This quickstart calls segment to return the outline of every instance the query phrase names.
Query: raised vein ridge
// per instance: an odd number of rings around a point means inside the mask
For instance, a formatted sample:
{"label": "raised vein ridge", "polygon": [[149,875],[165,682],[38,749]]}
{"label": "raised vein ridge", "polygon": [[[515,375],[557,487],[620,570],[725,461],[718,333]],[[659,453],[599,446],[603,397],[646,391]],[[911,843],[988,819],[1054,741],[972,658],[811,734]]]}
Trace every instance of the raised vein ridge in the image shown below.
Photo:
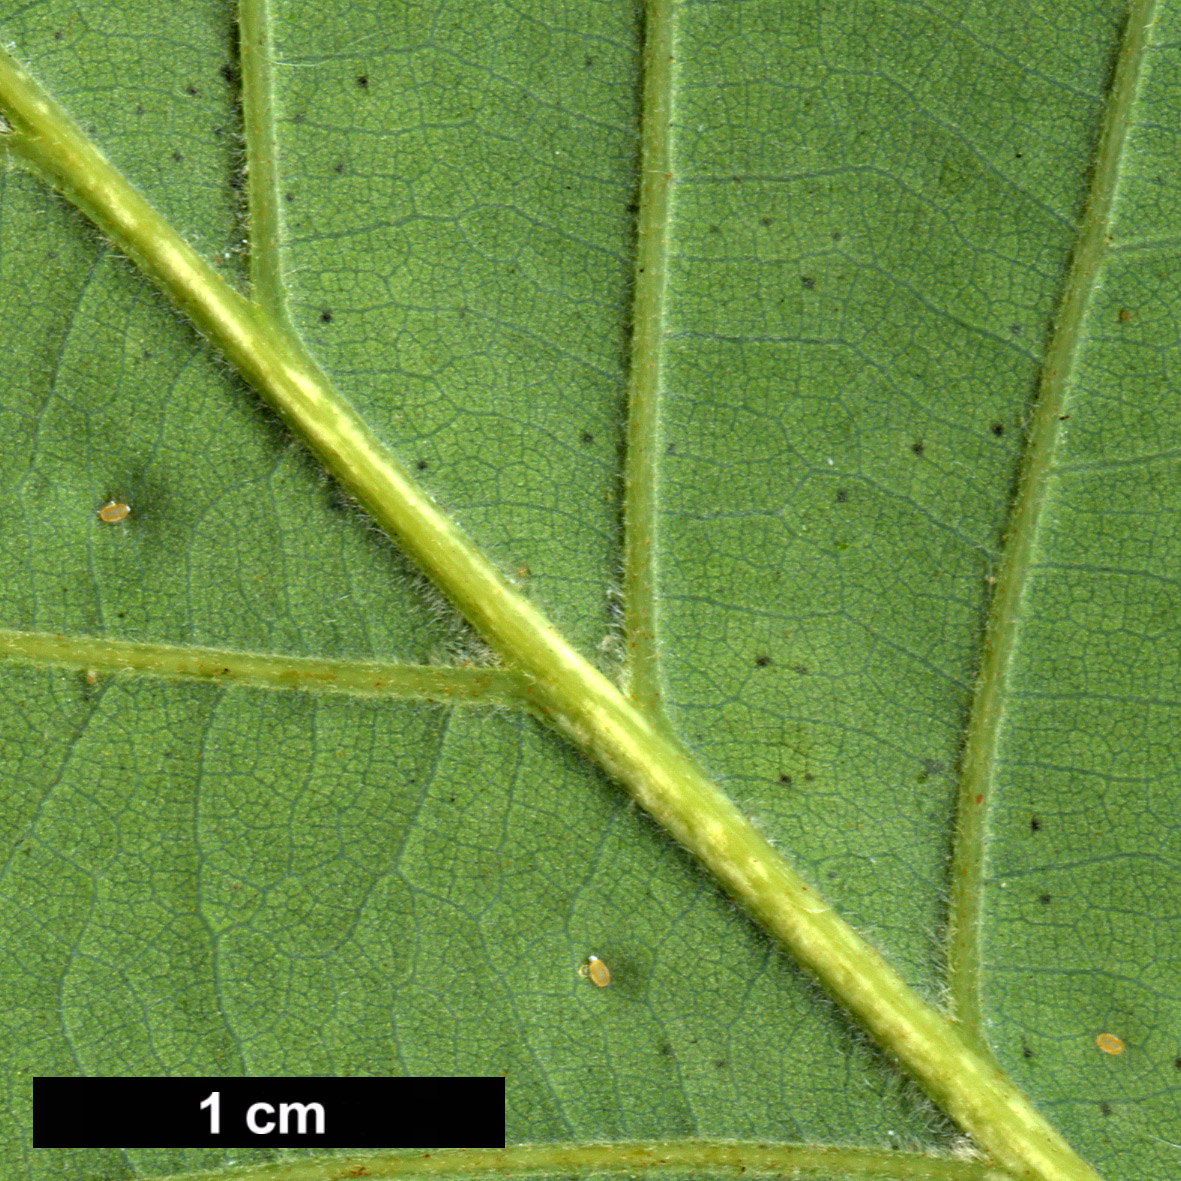
{"label": "raised vein ridge", "polygon": [[222,685],[237,684],[260,688],[329,691],[352,695],[408,698],[438,702],[462,702],[500,706],[523,706],[524,692],[519,676],[509,670],[490,668],[439,667],[388,662],[279,655],[167,644],[133,642],[86,636],[67,636],[0,629],[0,658],[73,669],[85,675],[88,682],[98,684],[110,676],[127,672],[210,681]]}
{"label": "raised vein ridge", "polygon": [[277,147],[274,124],[273,49],[269,0],[241,0],[239,7],[239,46],[247,168],[246,181],[250,239],[249,272],[254,300],[274,317],[287,323],[287,312],[279,249],[281,223],[280,210]]}
{"label": "raised vein ridge", "polygon": [[654,717],[662,716],[658,644],[656,549],[659,407],[667,266],[667,241],[672,183],[670,133],[673,69],[673,0],[649,0],[645,3],[639,197],[624,479],[624,621],[629,693],[634,703]]}
{"label": "raised vein ridge", "polygon": [[1033,574],[1035,545],[1045,510],[1064,413],[1072,383],[1085,320],[1110,244],[1111,218],[1132,109],[1155,15],[1156,0],[1136,0],[1130,5],[1102,121],[1090,187],[1033,406],[1016,496],[1008,525],[985,632],[977,685],[965,736],[957,808],[956,840],[953,853],[949,923],[949,991],[955,1014],[966,1034],[981,1039],[981,894],[985,865],[985,825],[1011,667],[1020,629],[1023,600]]}
{"label": "raised vein ridge", "polygon": [[518,1175],[583,1177],[606,1173],[666,1176],[672,1170],[723,1176],[815,1178],[824,1181],[834,1176],[874,1181],[1010,1181],[1012,1176],[979,1160],[954,1158],[904,1151],[690,1139],[663,1141],[627,1141],[604,1144],[554,1143],[510,1145],[502,1149],[378,1150],[268,1163],[153,1178],[145,1181],[322,1181],[327,1176],[362,1176],[377,1181],[395,1181],[424,1178],[501,1178]]}

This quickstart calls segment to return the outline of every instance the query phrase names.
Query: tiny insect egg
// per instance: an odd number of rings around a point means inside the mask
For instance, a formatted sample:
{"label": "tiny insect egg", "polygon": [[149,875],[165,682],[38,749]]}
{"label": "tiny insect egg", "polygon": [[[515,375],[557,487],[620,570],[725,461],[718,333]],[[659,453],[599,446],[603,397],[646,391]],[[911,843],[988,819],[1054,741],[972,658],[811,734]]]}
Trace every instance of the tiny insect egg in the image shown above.
{"label": "tiny insect egg", "polygon": [[85,684],[93,686],[97,684],[99,679],[98,670],[91,668],[93,669],[87,669],[84,675]]}
{"label": "tiny insect egg", "polygon": [[1110,1055],[1118,1055],[1123,1053],[1125,1048],[1124,1042],[1118,1036],[1105,1032],[1098,1035],[1095,1040],[1095,1044],[1100,1051]]}
{"label": "tiny insect egg", "polygon": [[130,506],[124,502],[111,501],[101,507],[98,511],[98,517],[103,523],[113,524],[125,520],[131,512]]}
{"label": "tiny insect egg", "polygon": [[587,974],[593,984],[600,988],[608,986],[611,981],[611,974],[606,964],[594,954],[588,956],[586,967]]}

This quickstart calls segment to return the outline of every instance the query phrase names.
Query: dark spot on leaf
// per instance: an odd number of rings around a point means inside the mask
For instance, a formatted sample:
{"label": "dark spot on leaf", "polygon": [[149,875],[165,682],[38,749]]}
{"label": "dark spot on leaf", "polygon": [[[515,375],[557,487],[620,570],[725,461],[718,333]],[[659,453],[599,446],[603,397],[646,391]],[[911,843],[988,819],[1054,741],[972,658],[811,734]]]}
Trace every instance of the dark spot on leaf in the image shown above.
{"label": "dark spot on leaf", "polygon": [[361,75],[356,78],[356,85],[363,89],[367,88],[369,84],[369,80],[367,75]]}
{"label": "dark spot on leaf", "polygon": [[1039,902],[1044,905],[1050,904],[1052,900],[1052,895],[1048,894],[1043,894],[1039,896]]}
{"label": "dark spot on leaf", "polygon": [[285,201],[289,203],[294,201],[294,194],[287,191],[284,195]]}
{"label": "dark spot on leaf", "polygon": [[990,428],[993,434],[998,437],[1003,436],[1005,428],[1002,422],[994,422]]}
{"label": "dark spot on leaf", "polygon": [[305,120],[306,116],[305,112],[300,111],[295,113],[292,117],[292,122],[295,124],[302,124]]}
{"label": "dark spot on leaf", "polygon": [[792,786],[792,779],[790,775],[784,773],[779,775],[778,780],[779,784],[788,787]]}
{"label": "dark spot on leaf", "polygon": [[1041,822],[1038,816],[1035,815],[1030,817],[1029,825],[1031,833],[1036,833],[1040,831],[1041,827]]}
{"label": "dark spot on leaf", "polygon": [[760,224],[765,227],[770,227],[773,223],[773,219],[769,216],[764,216],[760,218]]}
{"label": "dark spot on leaf", "polygon": [[1066,421],[1070,418],[1069,414],[1058,415],[1058,421]]}
{"label": "dark spot on leaf", "polygon": [[1126,308],[1121,308],[1119,312],[1119,319],[1121,322],[1126,323],[1130,320],[1131,316],[1130,310]]}
{"label": "dark spot on leaf", "polygon": [[836,494],[836,501],[839,503],[845,503],[848,499],[848,492],[844,489],[837,489]]}
{"label": "dark spot on leaf", "polygon": [[334,172],[338,174],[343,174],[346,165],[342,162],[338,162],[334,167]]}
{"label": "dark spot on leaf", "polygon": [[1022,1054],[1025,1059],[1030,1059],[1034,1056],[1034,1052],[1030,1047],[1023,1045],[1022,1048]]}
{"label": "dark spot on leaf", "polygon": [[663,1042],[660,1047],[659,1052],[663,1057],[671,1057],[673,1053],[672,1046],[667,1042]]}
{"label": "dark spot on leaf", "polygon": [[428,466],[428,462],[424,459],[420,459],[416,462],[416,466],[419,471],[423,471],[427,470]]}
{"label": "dark spot on leaf", "polygon": [[144,350],[142,354],[143,359],[147,360],[152,358],[152,354],[149,350]]}
{"label": "dark spot on leaf", "polygon": [[724,1059],[717,1059],[714,1063],[715,1068],[720,1070],[725,1068],[727,1065],[727,1061]]}
{"label": "dark spot on leaf", "polygon": [[800,279],[802,285],[805,289],[810,290],[814,289],[816,284],[816,278],[809,276],[801,276]]}
{"label": "dark spot on leaf", "polygon": [[809,675],[810,671],[807,666],[802,665],[793,665],[793,671],[798,675],[804,676]]}
{"label": "dark spot on leaf", "polygon": [[1023,154],[1019,151],[1015,151],[1015,158],[1019,159],[1023,158]]}
{"label": "dark spot on leaf", "polygon": [[137,105],[135,109],[135,114],[138,116],[142,116],[144,112],[143,105]]}
{"label": "dark spot on leaf", "polygon": [[732,178],[733,182],[741,184],[743,180],[742,176],[737,175],[733,175]]}
{"label": "dark spot on leaf", "polygon": [[842,235],[839,230],[832,231],[832,240],[835,242],[840,242]]}
{"label": "dark spot on leaf", "polygon": [[924,443],[920,439],[912,443],[911,448],[914,454],[921,456],[924,452]]}
{"label": "dark spot on leaf", "polygon": [[805,782],[809,783],[814,781],[814,777],[810,772],[805,772],[803,777]]}
{"label": "dark spot on leaf", "polygon": [[219,72],[224,81],[231,86],[237,86],[240,81],[240,73],[237,67],[232,63],[226,63],[219,68]]}
{"label": "dark spot on leaf", "polygon": [[245,186],[245,175],[240,172],[235,172],[230,174],[229,179],[229,184],[232,189],[239,192],[243,190]]}
{"label": "dark spot on leaf", "polygon": [[1181,1055],[1174,1059],[1174,1065],[1176,1069],[1181,1070]]}
{"label": "dark spot on leaf", "polygon": [[320,318],[321,322],[328,323],[332,322],[333,318],[333,315],[330,310],[326,309],[321,311]]}
{"label": "dark spot on leaf", "polygon": [[60,30],[56,30],[53,35],[54,39],[58,41],[62,40],[65,34]]}
{"label": "dark spot on leaf", "polygon": [[709,232],[716,234],[721,233],[719,225],[709,225]]}
{"label": "dark spot on leaf", "polygon": [[174,161],[179,163],[184,161],[184,158],[182,154],[179,150],[175,150],[171,153],[171,157]]}
{"label": "dark spot on leaf", "polygon": [[755,665],[758,667],[767,667],[771,662],[770,656],[764,655],[758,655],[755,660]]}
{"label": "dark spot on leaf", "polygon": [[595,60],[592,56],[587,55],[584,59],[584,68],[588,69],[593,67]]}
{"label": "dark spot on leaf", "polygon": [[630,202],[626,207],[627,213],[634,215],[638,213],[640,207],[637,202]]}
{"label": "dark spot on leaf", "polygon": [[1112,1113],[1112,1106],[1106,1101],[1101,1101],[1099,1105],[1102,1116],[1110,1116]]}
{"label": "dark spot on leaf", "polygon": [[677,455],[677,445],[674,443],[669,443],[666,448],[666,454],[671,455]]}
{"label": "dark spot on leaf", "polygon": [[1018,336],[1020,335],[1022,330],[1020,324],[1009,324],[1009,330],[1013,335]]}
{"label": "dark spot on leaf", "polygon": [[590,444],[594,442],[594,437],[592,433],[588,431],[582,431],[580,437],[580,441],[584,444]]}
{"label": "dark spot on leaf", "polygon": [[191,96],[196,96],[198,93],[196,87],[191,84],[185,87],[185,93]]}

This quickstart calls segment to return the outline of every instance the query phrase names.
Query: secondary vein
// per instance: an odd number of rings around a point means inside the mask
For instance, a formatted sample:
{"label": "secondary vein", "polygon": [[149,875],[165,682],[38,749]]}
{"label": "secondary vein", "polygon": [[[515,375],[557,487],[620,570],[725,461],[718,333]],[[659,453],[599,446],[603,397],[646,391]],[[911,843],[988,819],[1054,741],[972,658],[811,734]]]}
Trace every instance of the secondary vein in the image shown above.
{"label": "secondary vein", "polygon": [[1035,550],[1055,470],[1054,463],[1088,309],[1110,246],[1112,212],[1132,108],[1155,17],[1156,0],[1134,0],[1129,9],[1103,117],[1089,191],[1034,402],[1018,484],[986,624],[978,680],[965,735],[957,807],[956,841],[953,851],[949,916],[949,990],[956,1017],[968,1035],[981,1039],[982,896],[985,867],[986,822],[1005,713],[1005,700],[1028,590],[1035,568]]}
{"label": "secondary vein", "polygon": [[275,110],[272,39],[269,0],[241,0],[239,7],[239,47],[247,166],[246,179],[250,241],[249,272],[255,300],[275,318],[285,323],[288,319],[280,256],[281,218],[279,196],[278,154],[274,125]]}
{"label": "secondary vein", "polygon": [[405,698],[444,703],[459,702],[503,707],[524,706],[524,684],[517,673],[499,668],[429,666],[389,662],[278,655],[182,645],[114,640],[100,637],[0,630],[0,658],[76,670],[95,683],[107,676],[132,673],[167,678],[183,678],[258,688],[329,691],[348,695]]}
{"label": "secondary vein", "polygon": [[820,1181],[834,1176],[865,1181],[1012,1181],[1010,1175],[983,1162],[903,1151],[691,1139],[663,1141],[627,1141],[593,1145],[564,1142],[514,1145],[499,1149],[383,1150],[296,1161],[287,1161],[148,1179],[152,1181],[322,1181],[326,1174],[362,1176],[378,1181],[409,1181],[415,1179],[507,1178],[520,1175],[586,1177],[610,1172],[632,1175],[707,1174],[720,1177],[814,1178]]}
{"label": "secondary vein", "polygon": [[647,0],[644,12],[644,32],[639,203],[633,303],[626,448],[624,471],[624,622],[629,694],[638,706],[656,718],[662,717],[660,674],[658,662],[657,502],[659,417],[671,187],[671,122],[674,26],[672,0]]}

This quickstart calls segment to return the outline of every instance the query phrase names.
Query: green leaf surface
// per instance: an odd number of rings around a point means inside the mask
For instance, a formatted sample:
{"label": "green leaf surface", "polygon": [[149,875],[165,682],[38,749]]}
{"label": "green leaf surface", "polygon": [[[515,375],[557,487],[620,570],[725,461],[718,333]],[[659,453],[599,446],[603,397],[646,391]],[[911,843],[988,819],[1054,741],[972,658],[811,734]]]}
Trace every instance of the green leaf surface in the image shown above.
{"label": "green leaf surface", "polygon": [[[244,138],[233,9],[220,2],[2,3],[0,36],[161,212],[243,290],[260,256],[276,261],[276,301],[351,403],[511,578],[612,676],[627,668],[635,590],[636,455],[649,457],[652,667],[643,675],[677,733],[770,839],[925,997],[972,1011],[1000,1064],[1108,1181],[1181,1177],[1181,891],[1177,422],[1179,9],[1135,5],[1150,29],[1121,112],[1128,130],[1115,156],[1102,155],[1126,16],[1122,3],[1009,6],[682,0],[675,6],[667,221],[640,225],[644,14],[625,0],[270,5],[271,156]],[[553,1175],[639,1167],[626,1146],[664,1138],[701,1145],[698,1156],[645,1169],[718,1175],[705,1142],[720,1139],[858,1148],[813,1176],[895,1177],[882,1150],[947,1153],[958,1133],[828,999],[604,774],[520,710],[479,640],[146,280],[37,179],[15,168],[0,177],[0,650],[0,1017],[0,1176],[123,1180],[279,1157],[277,1153],[33,1151],[30,1078],[35,1074],[506,1074],[509,1141],[547,1145]],[[996,638],[1002,675],[978,816],[962,756],[983,744],[979,681]],[[274,223],[247,224],[243,170],[274,165]],[[652,305],[636,270],[637,228],[664,236],[662,297]],[[656,414],[638,433],[627,392],[638,362],[655,362]],[[967,926],[952,878],[966,866],[980,926],[966,955],[947,936]],[[592,951],[612,967],[612,986],[596,990],[577,971]],[[655,307],[655,343],[631,357],[634,324]],[[997,631],[996,578],[1016,603],[1013,627]],[[615,1162],[561,1154],[619,1141]],[[120,525],[95,516],[111,498],[133,506]],[[1033,487],[1039,511],[1025,524],[1013,508]],[[1096,177],[1112,180],[1110,208],[1097,213]]]}

